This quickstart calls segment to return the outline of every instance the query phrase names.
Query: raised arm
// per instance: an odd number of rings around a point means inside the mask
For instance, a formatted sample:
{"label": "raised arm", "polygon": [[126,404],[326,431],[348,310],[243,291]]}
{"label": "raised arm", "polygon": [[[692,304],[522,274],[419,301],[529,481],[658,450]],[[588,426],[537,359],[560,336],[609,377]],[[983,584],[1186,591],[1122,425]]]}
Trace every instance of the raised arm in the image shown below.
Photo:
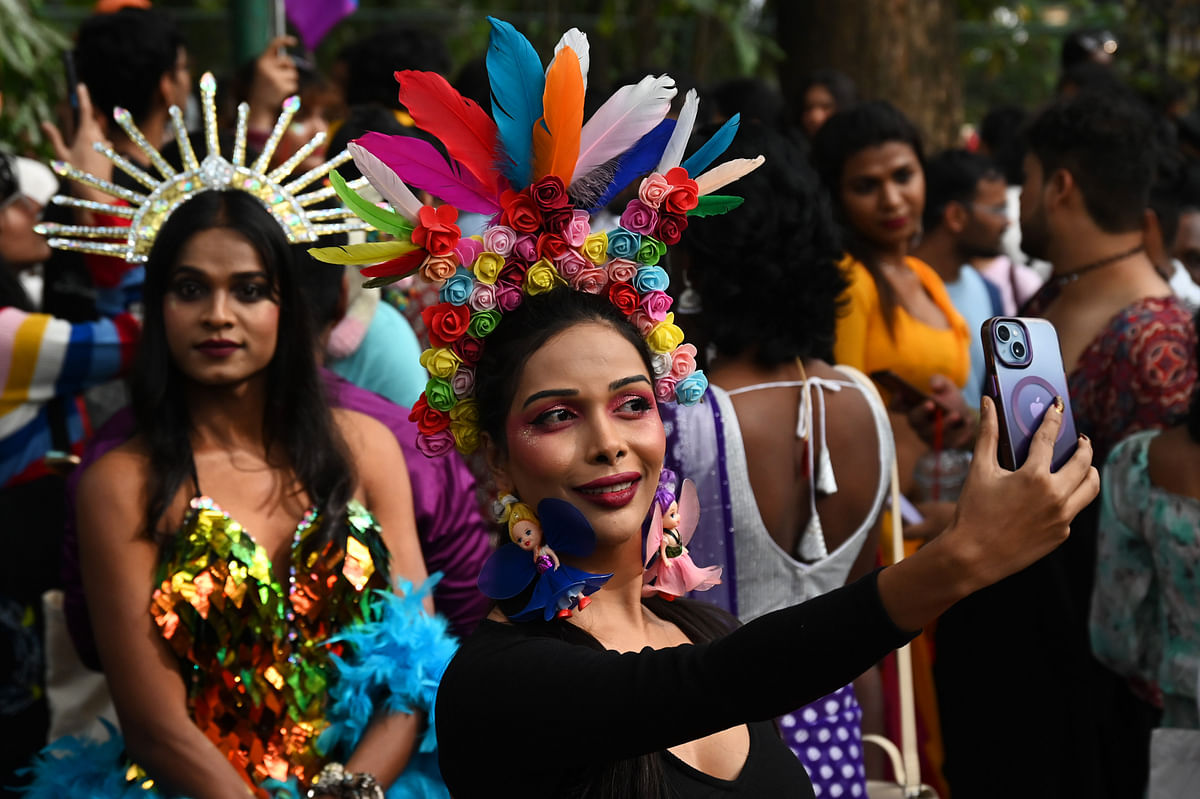
{"label": "raised arm", "polygon": [[123,446],[101,459],[84,474],[79,486],[78,521],[83,581],[98,648],[130,757],[166,790],[198,799],[222,799],[255,795],[222,753],[201,733],[188,714],[185,686],[176,659],[156,627],[150,610],[158,548],[145,532],[143,492],[136,487],[146,486],[145,459]]}

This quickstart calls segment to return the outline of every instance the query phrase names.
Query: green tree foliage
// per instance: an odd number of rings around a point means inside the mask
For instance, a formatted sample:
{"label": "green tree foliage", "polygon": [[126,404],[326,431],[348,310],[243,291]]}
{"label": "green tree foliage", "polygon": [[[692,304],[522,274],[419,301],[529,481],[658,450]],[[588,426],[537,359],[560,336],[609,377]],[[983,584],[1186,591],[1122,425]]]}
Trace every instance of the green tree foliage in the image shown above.
{"label": "green tree foliage", "polygon": [[40,127],[41,122],[53,120],[53,104],[64,94],[65,78],[60,55],[68,44],[64,35],[39,20],[40,0],[0,0],[0,91],[5,101],[0,113],[0,141],[23,151],[48,152],[48,146]]}

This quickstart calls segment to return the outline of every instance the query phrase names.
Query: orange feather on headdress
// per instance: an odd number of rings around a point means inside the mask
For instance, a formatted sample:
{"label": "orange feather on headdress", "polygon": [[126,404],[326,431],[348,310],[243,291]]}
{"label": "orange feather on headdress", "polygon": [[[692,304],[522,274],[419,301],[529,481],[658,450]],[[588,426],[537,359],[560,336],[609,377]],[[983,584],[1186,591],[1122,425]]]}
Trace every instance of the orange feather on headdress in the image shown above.
{"label": "orange feather on headdress", "polygon": [[557,54],[547,72],[544,93],[544,116],[533,126],[533,178],[535,182],[548,175],[556,175],[568,186],[571,182],[578,157],[583,119],[585,87],[578,56],[572,48],[565,47]]}

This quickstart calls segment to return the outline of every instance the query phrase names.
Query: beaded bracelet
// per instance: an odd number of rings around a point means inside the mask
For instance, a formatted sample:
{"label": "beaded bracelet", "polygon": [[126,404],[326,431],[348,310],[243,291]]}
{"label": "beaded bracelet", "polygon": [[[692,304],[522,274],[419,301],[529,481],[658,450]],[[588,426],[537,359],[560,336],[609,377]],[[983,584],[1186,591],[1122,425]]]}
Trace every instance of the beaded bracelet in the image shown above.
{"label": "beaded bracelet", "polygon": [[347,772],[341,763],[331,762],[325,766],[314,780],[306,795],[307,799],[314,799],[323,795],[339,799],[385,799],[384,791],[374,776],[364,772]]}

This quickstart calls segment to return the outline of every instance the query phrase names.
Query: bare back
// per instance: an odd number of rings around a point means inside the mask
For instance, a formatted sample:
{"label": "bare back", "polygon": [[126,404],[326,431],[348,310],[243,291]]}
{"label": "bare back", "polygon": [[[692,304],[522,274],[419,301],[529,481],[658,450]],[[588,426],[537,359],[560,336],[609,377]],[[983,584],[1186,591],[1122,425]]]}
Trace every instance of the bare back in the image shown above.
{"label": "bare back", "polygon": [[[878,455],[880,447],[872,410],[860,391],[829,391],[813,408],[812,430],[825,429],[824,443],[814,434],[805,440],[794,435],[798,425],[803,391],[798,385],[736,393],[738,389],[774,382],[795,382],[802,378],[796,364],[785,364],[773,370],[765,370],[743,361],[726,361],[710,372],[713,382],[730,392],[745,449],[750,482],[763,522],[778,546],[795,559],[800,537],[811,517],[810,495],[813,488],[808,447],[812,447],[812,461],[818,464],[824,448],[839,479],[836,493],[816,495],[816,507],[828,550],[832,552],[858,530],[872,509],[882,470]],[[851,571],[851,580],[873,567],[877,531],[873,531]],[[822,361],[812,360],[804,363],[808,377],[843,382],[846,376]]]}

